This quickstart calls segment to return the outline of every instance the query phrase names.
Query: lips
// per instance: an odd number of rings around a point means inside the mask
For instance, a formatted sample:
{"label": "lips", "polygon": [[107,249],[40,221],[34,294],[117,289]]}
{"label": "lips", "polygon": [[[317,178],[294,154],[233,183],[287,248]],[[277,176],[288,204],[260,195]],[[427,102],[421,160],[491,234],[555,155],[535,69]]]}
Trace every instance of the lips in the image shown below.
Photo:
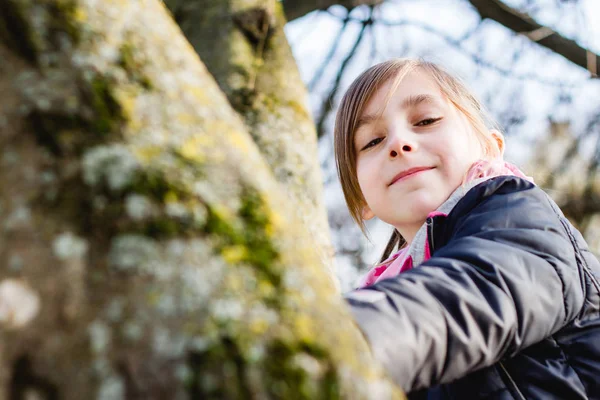
{"label": "lips", "polygon": [[420,172],[430,170],[434,168],[435,167],[414,167],[401,172],[395,176],[389,184],[388,186],[390,186],[395,183],[401,180],[416,174]]}

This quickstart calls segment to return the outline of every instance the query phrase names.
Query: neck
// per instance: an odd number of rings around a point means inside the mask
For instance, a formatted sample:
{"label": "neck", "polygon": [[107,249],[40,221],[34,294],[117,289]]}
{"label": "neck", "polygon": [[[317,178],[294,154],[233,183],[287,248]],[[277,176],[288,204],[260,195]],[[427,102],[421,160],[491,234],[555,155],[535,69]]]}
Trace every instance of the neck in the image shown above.
{"label": "neck", "polygon": [[409,245],[411,244],[418,231],[422,225],[425,221],[422,221],[421,223],[408,225],[396,226],[395,227],[408,244]]}

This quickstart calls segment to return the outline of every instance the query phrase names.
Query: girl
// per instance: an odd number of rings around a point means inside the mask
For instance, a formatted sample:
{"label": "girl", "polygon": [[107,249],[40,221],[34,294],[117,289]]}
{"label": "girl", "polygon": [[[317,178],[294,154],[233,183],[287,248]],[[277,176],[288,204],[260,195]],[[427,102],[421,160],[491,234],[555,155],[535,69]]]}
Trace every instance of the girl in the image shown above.
{"label": "girl", "polygon": [[338,171],[351,215],[364,230],[364,221],[376,216],[395,228],[380,264],[371,270],[361,282],[361,288],[345,295],[356,321],[391,378],[413,398],[447,399],[600,399],[600,263],[593,257],[579,232],[568,222],[554,202],[515,167],[503,161],[504,140],[499,131],[489,128],[482,106],[457,79],[432,63],[414,60],[393,60],[371,67],[355,80],[341,101],[335,124],[335,148]]}

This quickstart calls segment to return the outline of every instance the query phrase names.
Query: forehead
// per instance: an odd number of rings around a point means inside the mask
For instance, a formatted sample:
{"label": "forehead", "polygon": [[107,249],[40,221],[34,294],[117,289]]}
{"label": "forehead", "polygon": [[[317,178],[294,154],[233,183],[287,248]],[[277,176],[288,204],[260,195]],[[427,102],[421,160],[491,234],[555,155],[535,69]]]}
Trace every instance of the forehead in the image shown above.
{"label": "forehead", "polygon": [[439,87],[433,79],[425,72],[418,70],[414,70],[407,74],[400,82],[392,94],[390,90],[394,89],[395,79],[391,78],[376,90],[364,109],[361,116],[375,116],[384,113],[388,109],[397,109],[401,106],[411,107],[424,102],[444,103],[444,98]]}

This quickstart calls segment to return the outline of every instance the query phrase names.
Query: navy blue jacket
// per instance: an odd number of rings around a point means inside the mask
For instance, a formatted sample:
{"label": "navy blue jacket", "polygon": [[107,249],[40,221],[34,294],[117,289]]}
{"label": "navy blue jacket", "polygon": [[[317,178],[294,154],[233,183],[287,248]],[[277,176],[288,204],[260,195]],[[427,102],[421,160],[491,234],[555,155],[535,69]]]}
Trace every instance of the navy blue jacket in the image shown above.
{"label": "navy blue jacket", "polygon": [[600,264],[588,249],[581,235],[568,221],[553,201],[535,185],[518,177],[501,176],[485,181],[469,191],[447,216],[439,216],[429,221],[429,241],[432,257],[414,269],[361,290],[350,292],[346,297],[356,321],[366,337],[376,358],[381,361],[391,378],[414,399],[600,399]]}

